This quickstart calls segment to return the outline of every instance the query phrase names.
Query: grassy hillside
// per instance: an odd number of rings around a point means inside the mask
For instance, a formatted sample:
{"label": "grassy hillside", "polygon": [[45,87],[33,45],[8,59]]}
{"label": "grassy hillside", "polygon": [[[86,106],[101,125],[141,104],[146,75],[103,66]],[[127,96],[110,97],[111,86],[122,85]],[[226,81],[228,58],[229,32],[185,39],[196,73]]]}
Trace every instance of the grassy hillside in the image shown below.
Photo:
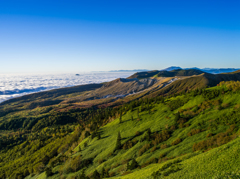
{"label": "grassy hillside", "polygon": [[[169,107],[164,104],[156,104],[152,106],[150,114],[146,111],[140,112],[139,121],[138,119],[136,111],[126,113],[122,118],[122,123],[119,123],[119,119],[118,119],[100,129],[101,134],[104,139],[96,140],[86,139],[80,143],[82,151],[74,155],[82,154],[83,158],[87,158],[90,156],[95,157],[95,161],[92,166],[87,168],[86,173],[90,174],[97,170],[100,172],[102,168],[109,169],[109,173],[113,174],[122,175],[132,172],[131,170],[126,171],[127,160],[131,162],[131,158],[135,158],[138,163],[141,167],[147,166],[152,163],[163,163],[174,158],[183,160],[182,162],[189,167],[195,165],[189,165],[182,155],[188,158],[197,155],[201,158],[206,156],[206,154],[200,154],[198,150],[195,153],[193,148],[194,144],[212,137],[213,136],[217,136],[216,140],[226,140],[219,137],[222,135],[229,135],[233,137],[222,143],[214,144],[202,149],[201,151],[206,151],[210,150],[211,155],[215,154],[210,149],[224,144],[228,141],[234,140],[238,135],[239,124],[234,122],[228,125],[223,122],[217,122],[218,126],[213,119],[219,118],[233,110],[240,103],[240,99],[236,100],[237,95],[228,94],[215,98],[208,101],[208,107],[205,106],[205,99],[201,96],[190,97],[183,106],[172,111]],[[129,140],[130,149],[122,149],[117,152],[113,152],[116,142],[118,132],[120,132],[122,138],[121,142],[124,147]],[[162,131],[168,131],[169,136],[166,141],[160,142],[156,142],[155,133],[160,135]],[[177,110],[181,112],[180,117],[187,116],[188,120],[182,123],[181,119],[176,124],[174,115]],[[222,167],[216,175],[222,172],[235,171],[236,166],[232,168],[231,166],[227,168]],[[122,178],[133,178],[139,175],[139,168],[136,173],[128,175]],[[195,114],[196,116],[188,117],[192,112],[198,113],[195,108],[200,105],[201,106],[199,114]],[[150,140],[144,139],[150,127],[151,135]],[[169,101],[173,101],[179,99],[187,97],[185,96],[179,96],[176,98],[170,98]],[[230,104],[227,108],[219,110],[217,106],[225,106],[225,103]],[[218,168],[219,162],[212,161],[210,165],[216,165],[212,168]],[[145,167],[141,175],[145,177],[149,175],[149,172],[145,172]],[[212,171],[211,175],[207,175],[208,171],[201,177],[210,176],[217,171],[208,169]],[[232,163],[230,165],[235,165],[231,159],[229,162],[225,155],[224,161]],[[162,165],[157,166],[153,165],[154,169],[150,168],[153,172],[157,168],[161,168]],[[89,146],[82,147],[87,140]],[[196,174],[192,173],[186,178],[190,178]],[[231,154],[236,157],[237,152]],[[217,102],[222,99],[222,104]],[[178,166],[182,164],[177,161]],[[225,152],[230,153],[230,149]],[[98,161],[103,161],[100,165]],[[234,124],[236,126],[229,127]],[[239,144],[239,139],[236,144]],[[131,119],[133,115],[133,122]],[[198,172],[201,171],[194,169]],[[204,159],[201,160],[203,163]]]}
{"label": "grassy hillside", "polygon": [[[155,178],[150,175],[156,172],[162,173],[156,178],[164,178],[168,179],[173,178],[179,179],[181,178],[185,179],[198,178],[213,178],[217,179],[228,178],[239,178],[240,172],[239,168],[240,160],[239,152],[240,142],[240,138],[238,138],[233,141],[229,143],[204,153],[199,152],[194,154],[188,154],[169,161],[161,164],[152,164],[140,170],[138,169],[134,171],[130,174],[125,176],[119,177],[114,177],[122,179],[137,178],[141,179],[148,178]],[[180,170],[174,171],[173,167],[177,167]],[[170,167],[163,167],[168,165]]]}
{"label": "grassy hillside", "polygon": [[[229,175],[238,176],[239,151],[240,103],[240,82],[228,81],[230,82],[221,82],[218,86],[202,89],[189,89],[180,93],[157,95],[151,98],[141,98],[132,100],[119,106],[104,108],[95,107],[89,108],[83,108],[64,104],[47,106],[39,106],[32,109],[24,106],[17,111],[8,113],[0,118],[1,135],[0,146],[0,178],[92,178],[170,178],[223,178]],[[204,75],[184,79],[192,80],[192,85],[197,84],[196,78],[206,79]],[[217,79],[227,79],[238,78],[238,74],[234,73],[232,77],[221,75]],[[9,108],[16,103],[3,105],[3,109]],[[175,81],[167,86],[176,85]],[[216,80],[215,76],[210,80]]]}

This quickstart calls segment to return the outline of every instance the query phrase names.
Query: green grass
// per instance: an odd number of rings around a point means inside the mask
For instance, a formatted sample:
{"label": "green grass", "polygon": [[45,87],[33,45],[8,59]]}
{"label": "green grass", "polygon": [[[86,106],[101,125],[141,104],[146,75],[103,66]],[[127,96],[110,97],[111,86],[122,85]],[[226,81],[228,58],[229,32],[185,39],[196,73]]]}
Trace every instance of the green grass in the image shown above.
{"label": "green grass", "polygon": [[[240,171],[239,167],[240,163],[240,138],[238,138],[233,141],[220,147],[211,150],[205,153],[201,153],[188,159],[189,155],[184,156],[178,158],[182,160],[180,163],[180,170],[178,172],[172,173],[168,176],[162,177],[168,179],[174,178],[178,179],[191,179],[195,178],[200,179],[204,179],[217,177],[219,174],[223,176],[228,176],[228,173],[233,173],[231,172],[239,173]],[[136,178],[140,179],[151,178],[153,177],[150,177],[152,173],[160,169],[165,163],[161,164],[153,164],[143,169],[139,170],[139,169],[128,175],[120,177],[114,177],[121,179],[132,179]]]}
{"label": "green grass", "polygon": [[[213,133],[213,135],[224,132],[230,127],[222,123],[215,122],[216,126],[210,129],[209,121],[214,121],[224,115],[233,111],[236,104],[240,104],[239,94],[224,94],[212,100],[222,99],[222,104],[229,104],[219,111],[214,105],[204,110],[190,118],[184,123],[188,125],[180,127],[174,120],[176,112],[180,110],[191,110],[205,101],[204,97],[199,95],[195,97],[183,95],[166,99],[169,101],[178,99],[185,100],[185,104],[179,108],[171,111],[167,104],[151,104],[152,109],[150,115],[147,110],[139,113],[139,120],[137,114],[137,107],[133,111],[129,111],[122,116],[122,123],[119,123],[119,117],[99,129],[101,135],[101,139],[86,137],[74,150],[74,154],[68,157],[74,157],[81,154],[83,159],[93,159],[93,164],[89,165],[86,171],[86,175],[90,174],[95,170],[99,171],[103,168],[108,168],[110,173],[114,172],[118,174],[114,178],[151,178],[151,174],[171,162],[175,162],[172,166],[178,166],[181,170],[174,172],[169,171],[173,168],[168,167],[161,172],[163,173],[170,172],[164,178],[213,178],[219,175],[224,176],[228,172],[239,172],[238,169],[240,162],[239,154],[240,150],[240,139],[238,138],[224,145],[204,153],[200,151],[194,153],[192,149],[193,144],[207,139],[206,138],[207,134]],[[139,150],[146,144],[150,144],[152,141],[140,140],[146,135],[146,131],[149,127],[152,133],[159,132],[169,129],[174,125],[178,126],[176,130],[171,130],[171,135],[169,139],[157,145],[155,151],[151,151],[153,146],[141,155],[139,155]],[[151,164],[144,168],[134,170],[129,175],[121,176],[124,172],[127,164],[123,162],[134,158],[141,165],[153,158],[159,158],[162,153],[169,159],[165,162],[157,164]],[[132,148],[125,150],[122,149],[114,152],[117,136],[120,131],[122,140],[121,141],[122,145],[129,140],[134,140],[138,141]],[[15,115],[18,115],[43,115],[49,113],[50,108],[46,108],[36,109],[29,111],[20,112]],[[59,165],[53,169],[56,174],[50,177],[51,179],[60,178],[58,171],[61,166]],[[191,136],[188,134],[194,129],[201,129],[201,132]],[[82,171],[75,172],[77,173],[64,174],[65,177],[70,178],[76,175]],[[171,144],[177,139],[181,139],[180,143],[176,145]],[[45,174],[43,173],[37,176],[39,178],[46,178]],[[167,148],[161,149],[161,144],[167,144]],[[77,152],[79,147],[81,147],[82,152]],[[140,132],[140,136],[136,136],[136,132]],[[238,129],[240,124],[236,124]],[[84,148],[84,143],[88,144]],[[134,120],[131,120],[132,116]]]}
{"label": "green grass", "polygon": [[[144,134],[135,138],[136,131],[143,132],[149,128],[154,132],[163,130],[174,124],[174,116],[167,106],[162,104],[156,104],[154,107],[155,112],[149,115],[147,111],[141,112],[140,115],[140,121],[137,121],[137,117],[136,108],[133,112],[129,112],[123,115],[122,123],[120,123],[118,118],[100,129],[102,139],[98,140],[95,137],[92,141],[88,138],[82,141],[80,145],[83,150],[80,154],[85,158],[94,158],[94,164],[87,169],[86,172],[88,174],[92,173],[96,168],[99,172],[103,167],[108,168],[119,165],[121,166],[110,170],[110,172],[115,171],[124,166],[121,161],[135,157],[139,164],[143,164],[152,158],[159,158],[160,154],[166,154],[167,157],[177,157],[187,153],[192,153],[192,147],[194,143],[206,139],[206,136],[211,130],[206,130],[190,137],[187,134],[193,129],[198,128],[198,124],[218,117],[225,113],[229,109],[224,109],[221,111],[217,111],[211,108],[207,110],[188,121],[190,125],[189,127],[185,127],[181,129],[177,129],[165,143],[169,145],[169,147],[165,149],[159,149],[160,145],[157,145],[158,149],[154,152],[150,152],[150,149],[142,155],[138,157],[138,150],[149,141],[139,142],[133,147],[127,150],[121,150],[116,154],[113,153],[116,142],[118,132],[121,132],[122,144],[128,140],[134,138],[138,140],[144,136]],[[200,95],[191,99],[181,108],[185,109],[200,104],[204,99]],[[139,176],[143,173],[149,173],[144,170],[150,170],[151,167],[147,167],[135,173],[128,176]],[[228,127],[219,125],[216,130],[215,133],[225,132]],[[182,142],[175,146],[171,146],[172,141],[176,140],[177,138],[181,138]],[[163,164],[158,164],[151,166],[156,169],[158,168]],[[88,145],[85,149],[82,144],[88,140]],[[105,161],[99,165],[98,162],[101,159]],[[131,121],[131,116],[134,116],[134,121]],[[214,150],[210,151],[211,155]],[[204,156],[208,153],[200,155]],[[236,99],[234,103],[238,102]],[[111,156],[108,155],[113,152]],[[202,126],[205,128],[208,126]],[[233,101],[234,97],[231,98]]]}

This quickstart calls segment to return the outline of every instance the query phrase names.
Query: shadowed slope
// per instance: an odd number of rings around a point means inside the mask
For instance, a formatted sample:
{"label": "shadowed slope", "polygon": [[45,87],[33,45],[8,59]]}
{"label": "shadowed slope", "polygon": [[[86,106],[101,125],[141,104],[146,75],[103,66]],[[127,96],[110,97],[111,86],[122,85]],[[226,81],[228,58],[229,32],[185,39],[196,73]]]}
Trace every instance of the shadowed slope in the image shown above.
{"label": "shadowed slope", "polygon": [[233,72],[235,73],[217,74],[215,75],[207,73],[202,73],[204,74],[188,77],[175,81],[167,86],[157,91],[152,93],[150,96],[164,95],[169,94],[173,94],[181,92],[185,92],[189,90],[196,89],[200,89],[204,88],[208,86],[211,87],[215,86],[221,82],[222,81],[239,81],[240,79],[240,73],[238,72]]}
{"label": "shadowed slope", "polygon": [[154,70],[156,71],[140,72],[136,73],[129,77],[127,78],[130,79],[136,78],[140,79],[142,78],[157,77],[166,77],[183,76],[187,76],[198,75],[204,73],[203,71],[196,69],[190,69],[186,70],[178,69],[177,70],[167,71],[160,71]]}
{"label": "shadowed slope", "polygon": [[167,77],[182,76],[187,76],[198,75],[204,73],[203,71],[195,69],[183,70],[182,70],[178,69],[180,70],[166,71],[161,71],[155,76],[160,77]]}
{"label": "shadowed slope", "polygon": [[154,71],[140,72],[138,72],[134,74],[127,78],[128,79],[139,78],[137,79],[146,78],[152,77],[158,74],[160,72],[158,70],[154,70]]}

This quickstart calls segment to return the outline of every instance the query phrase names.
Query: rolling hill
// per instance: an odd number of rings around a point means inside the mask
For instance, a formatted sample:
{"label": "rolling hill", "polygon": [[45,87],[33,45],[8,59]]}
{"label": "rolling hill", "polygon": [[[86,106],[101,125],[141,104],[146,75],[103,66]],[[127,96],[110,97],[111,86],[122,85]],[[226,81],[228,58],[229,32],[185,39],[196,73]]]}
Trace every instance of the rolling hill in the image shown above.
{"label": "rolling hill", "polygon": [[137,78],[141,79],[141,78],[158,77],[168,77],[183,76],[187,76],[198,75],[204,73],[203,71],[196,69],[186,69],[188,70],[180,69],[175,69],[177,70],[167,71],[168,70],[159,71],[155,70],[157,71],[140,72],[136,73],[129,77],[127,78],[130,79]]}
{"label": "rolling hill", "polygon": [[240,95],[240,71],[221,74],[211,74],[196,70],[174,70],[169,72],[157,71],[137,73],[126,79],[121,78],[102,84],[85,85],[37,93],[9,100],[0,105],[0,178],[25,178],[29,179],[38,178],[78,178],[154,178],[237,178],[239,174],[238,166],[240,162],[239,157]]}
{"label": "rolling hill", "polygon": [[188,76],[199,75],[205,72],[203,72],[203,71],[195,69],[191,69],[187,70],[177,69],[179,70],[167,71],[161,71],[155,76],[158,77],[167,77],[182,76]]}

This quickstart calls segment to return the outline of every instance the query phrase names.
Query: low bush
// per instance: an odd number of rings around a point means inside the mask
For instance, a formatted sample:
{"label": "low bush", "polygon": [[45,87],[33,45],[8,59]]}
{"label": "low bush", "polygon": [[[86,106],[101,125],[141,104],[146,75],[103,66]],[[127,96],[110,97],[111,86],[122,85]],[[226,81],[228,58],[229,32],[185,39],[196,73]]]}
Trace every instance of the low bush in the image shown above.
{"label": "low bush", "polygon": [[145,153],[149,148],[150,150],[151,146],[150,144],[145,144],[139,151],[138,153],[140,157],[143,153]]}
{"label": "low bush", "polygon": [[167,144],[163,144],[159,147],[162,149],[164,149],[168,147],[168,145]]}
{"label": "low bush", "polygon": [[153,137],[152,144],[155,145],[156,145],[169,139],[170,137],[170,132],[169,134],[168,130],[163,130],[162,132],[158,133],[153,133],[155,134],[151,137]]}
{"label": "low bush", "polygon": [[212,133],[208,133],[206,137],[208,138],[213,136],[213,134]]}
{"label": "low bush", "polygon": [[181,141],[180,137],[179,139],[178,137],[176,140],[171,143],[171,145],[176,145],[180,143]]}
{"label": "low bush", "polygon": [[151,150],[150,152],[154,152],[157,148],[155,145]]}
{"label": "low bush", "polygon": [[207,151],[206,150],[214,148],[222,145],[227,143],[236,138],[236,134],[234,134],[235,126],[236,125],[231,125],[228,130],[224,133],[220,133],[206,140],[201,141],[197,143],[194,143],[193,148],[192,146],[193,151],[203,150]]}
{"label": "low bush", "polygon": [[114,172],[110,172],[109,175],[109,177],[112,177],[116,175],[116,173]]}
{"label": "low bush", "polygon": [[192,136],[201,132],[201,129],[192,129],[191,132],[190,132],[186,135],[191,136]]}

